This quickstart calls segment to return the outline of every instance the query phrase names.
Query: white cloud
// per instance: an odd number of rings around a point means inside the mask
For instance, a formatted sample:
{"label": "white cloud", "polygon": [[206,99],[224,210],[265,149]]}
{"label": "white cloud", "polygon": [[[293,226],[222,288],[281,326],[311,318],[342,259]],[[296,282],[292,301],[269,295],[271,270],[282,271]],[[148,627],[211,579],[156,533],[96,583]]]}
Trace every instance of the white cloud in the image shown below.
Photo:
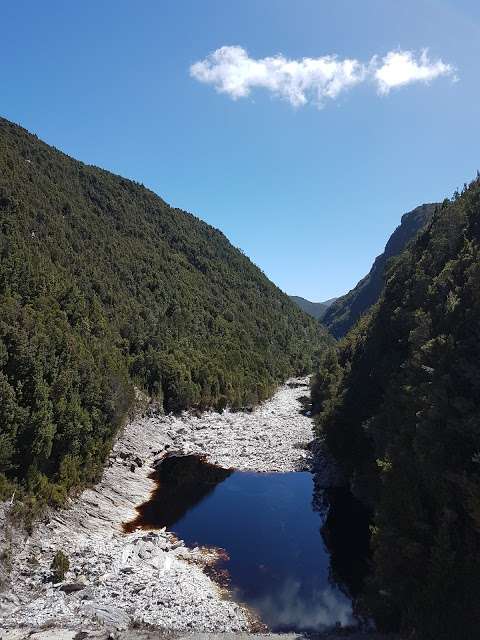
{"label": "white cloud", "polygon": [[392,88],[418,81],[428,82],[436,77],[453,73],[453,68],[439,60],[431,63],[425,49],[421,54],[418,61],[412,51],[391,51],[379,62],[377,55],[367,65],[355,59],[340,59],[336,56],[329,55],[316,58],[288,59],[281,55],[256,59],[250,57],[245,49],[240,46],[223,46],[189,68],[192,77],[203,83],[213,85],[218,92],[228,94],[233,100],[249,96],[253,89],[262,88],[298,107],[311,102],[320,107],[327,99],[336,99],[339,94],[368,79],[374,79],[380,93],[385,94]]}
{"label": "white cloud", "polygon": [[234,99],[248,96],[253,88],[263,88],[288,101],[296,107],[306,104],[310,100],[320,105],[325,98],[335,98],[344,90],[362,81],[365,74],[365,68],[358,61],[349,59],[339,60],[334,56],[325,56],[318,58],[304,58],[300,60],[290,60],[281,55],[259,59],[250,58],[246,50],[239,46],[224,46],[210,54],[207,58],[192,65],[190,69],[191,75],[201,82],[214,85],[217,91],[228,94]]}
{"label": "white cloud", "polygon": [[454,76],[454,70],[452,66],[440,60],[433,62],[429,59],[427,51],[425,48],[417,61],[413,52],[400,50],[388,52],[379,67],[376,57],[372,62],[372,67],[375,79],[377,83],[379,92],[386,95],[392,88],[399,87],[419,81],[427,83],[436,78],[443,75],[450,75]]}

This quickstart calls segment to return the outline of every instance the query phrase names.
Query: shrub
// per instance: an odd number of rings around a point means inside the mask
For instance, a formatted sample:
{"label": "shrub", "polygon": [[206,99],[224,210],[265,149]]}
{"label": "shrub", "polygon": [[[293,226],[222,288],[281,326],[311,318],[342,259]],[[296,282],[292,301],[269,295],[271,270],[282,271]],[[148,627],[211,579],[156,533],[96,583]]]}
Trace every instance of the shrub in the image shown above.
{"label": "shrub", "polygon": [[70,565],[69,560],[65,553],[61,550],[58,550],[55,554],[50,567],[52,571],[51,578],[53,582],[62,582],[64,579],[66,573],[69,569]]}

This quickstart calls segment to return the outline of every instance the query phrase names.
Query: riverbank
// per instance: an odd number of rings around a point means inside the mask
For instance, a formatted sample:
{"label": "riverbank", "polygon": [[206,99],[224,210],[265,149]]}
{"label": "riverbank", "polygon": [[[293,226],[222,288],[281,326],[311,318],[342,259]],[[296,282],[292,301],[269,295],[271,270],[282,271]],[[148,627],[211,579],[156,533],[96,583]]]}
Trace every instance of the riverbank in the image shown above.
{"label": "riverbank", "polygon": [[[251,412],[209,412],[199,415],[141,417],[130,422],[114,447],[100,483],[71,502],[68,509],[53,514],[48,523],[40,524],[30,537],[13,531],[8,550],[11,564],[10,575],[0,597],[0,628],[11,629],[27,625],[32,628],[53,623],[80,631],[93,631],[102,627],[118,629],[149,625],[161,631],[236,632],[259,629],[258,623],[245,608],[228,599],[228,594],[207,576],[203,569],[216,561],[216,550],[188,547],[167,531],[123,533],[122,524],[135,518],[136,507],[148,499],[155,486],[150,476],[156,463],[168,452],[204,454],[209,462],[228,468],[257,471],[289,471],[309,468],[311,461],[309,446],[313,436],[311,418],[302,413],[301,399],[308,393],[308,379],[288,381],[274,396]],[[57,550],[63,550],[70,559],[70,569],[63,583],[55,585],[48,581],[51,561]],[[325,484],[329,482],[329,463],[325,462]]]}
{"label": "riverbank", "polygon": [[[99,629],[94,631],[86,636],[79,636],[77,631],[65,628],[51,628],[31,632],[27,629],[4,632],[6,634],[0,634],[0,640],[253,640],[306,640],[304,634],[290,633],[277,634],[271,633],[258,633],[253,636],[247,632],[233,633],[204,633],[200,632],[180,633],[163,633],[156,631],[150,631],[131,629],[127,631],[118,631],[114,633]],[[402,640],[397,637],[373,633],[352,632],[347,635],[335,632],[323,634],[317,640],[369,640]]]}

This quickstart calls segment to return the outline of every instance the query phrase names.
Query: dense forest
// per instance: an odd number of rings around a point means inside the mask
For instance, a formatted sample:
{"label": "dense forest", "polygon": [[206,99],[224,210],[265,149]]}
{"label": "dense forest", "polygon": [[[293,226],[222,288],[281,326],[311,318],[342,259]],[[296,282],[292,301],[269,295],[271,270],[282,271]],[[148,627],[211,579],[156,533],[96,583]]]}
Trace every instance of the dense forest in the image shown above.
{"label": "dense forest", "polygon": [[376,258],[369,273],[357,283],[355,287],[345,295],[333,300],[331,305],[326,308],[321,318],[322,322],[336,338],[341,338],[350,330],[363,314],[367,312],[371,306],[377,302],[383,289],[385,281],[385,273],[389,260],[401,253],[409,242],[413,240],[418,232],[430,219],[437,205],[433,204],[423,204],[402,216],[401,223],[395,230],[388,240],[383,253]]}
{"label": "dense forest", "polygon": [[45,502],[61,503],[69,489],[97,479],[115,433],[133,402],[135,385],[153,397],[168,411],[251,405],[267,397],[289,374],[310,372],[314,355],[327,338],[319,324],[302,312],[218,231],[190,214],[171,207],[144,186],[74,160],[4,119],[0,119],[0,496],[25,493],[33,506]]}
{"label": "dense forest", "polygon": [[373,615],[381,629],[402,629],[410,637],[432,640],[480,637],[480,194],[479,178],[439,206],[416,240],[388,267],[385,288],[379,301],[339,343],[338,348],[325,352],[312,388],[319,436],[325,438],[344,468],[356,494],[374,508],[371,543],[374,572],[364,591],[361,605]]}

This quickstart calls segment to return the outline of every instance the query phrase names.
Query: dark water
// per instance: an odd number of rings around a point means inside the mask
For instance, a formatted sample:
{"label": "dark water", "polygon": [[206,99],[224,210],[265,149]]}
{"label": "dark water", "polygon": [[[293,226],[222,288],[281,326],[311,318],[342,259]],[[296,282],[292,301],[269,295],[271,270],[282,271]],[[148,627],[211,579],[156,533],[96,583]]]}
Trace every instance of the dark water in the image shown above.
{"label": "dark water", "polygon": [[345,626],[355,623],[351,599],[360,585],[366,567],[365,548],[359,541],[365,539],[368,545],[368,523],[364,513],[352,514],[355,510],[347,492],[341,489],[323,497],[330,505],[330,509],[318,511],[311,506],[314,489],[312,473],[306,472],[261,474],[220,469],[193,456],[167,458],[161,466],[158,475],[158,488],[151,500],[140,507],[137,520],[125,526],[128,531],[140,526],[147,528],[167,526],[188,544],[221,547],[227,551],[229,558],[224,564],[230,576],[230,585],[236,600],[249,604],[272,630],[314,631],[324,629],[338,624]]}

